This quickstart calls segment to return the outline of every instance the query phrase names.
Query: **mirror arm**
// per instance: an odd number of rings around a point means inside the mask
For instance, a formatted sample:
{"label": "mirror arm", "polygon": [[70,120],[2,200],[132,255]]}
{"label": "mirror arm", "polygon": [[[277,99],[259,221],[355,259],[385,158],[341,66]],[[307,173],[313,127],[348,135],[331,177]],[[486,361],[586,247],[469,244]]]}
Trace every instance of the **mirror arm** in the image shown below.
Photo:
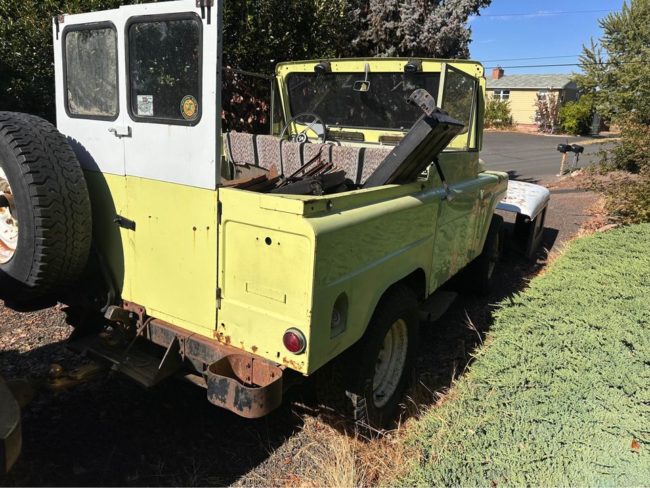
{"label": "mirror arm", "polygon": [[441,166],[437,157],[433,160],[433,164],[435,165],[438,175],[441,180],[445,194],[444,199],[450,201],[454,198],[451,190],[445,177]]}

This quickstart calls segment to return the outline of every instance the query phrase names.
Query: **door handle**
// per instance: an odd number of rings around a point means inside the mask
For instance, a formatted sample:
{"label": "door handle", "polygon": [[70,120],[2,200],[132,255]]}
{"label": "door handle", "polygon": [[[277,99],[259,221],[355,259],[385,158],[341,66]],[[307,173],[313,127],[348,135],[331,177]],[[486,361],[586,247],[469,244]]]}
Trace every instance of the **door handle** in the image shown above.
{"label": "door handle", "polygon": [[130,126],[116,126],[108,129],[108,131],[112,133],[116,138],[132,137],[132,131]]}

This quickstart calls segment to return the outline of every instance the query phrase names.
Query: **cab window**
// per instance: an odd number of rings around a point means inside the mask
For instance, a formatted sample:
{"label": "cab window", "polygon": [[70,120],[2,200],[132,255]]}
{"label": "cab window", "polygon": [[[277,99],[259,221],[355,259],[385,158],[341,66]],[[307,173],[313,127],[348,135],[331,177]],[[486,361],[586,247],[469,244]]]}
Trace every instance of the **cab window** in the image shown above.
{"label": "cab window", "polygon": [[465,73],[450,66],[447,66],[445,77],[443,94],[441,108],[455,118],[464,124],[464,128],[461,134],[467,134],[463,146],[464,149],[475,148],[474,138],[472,133],[475,125],[476,111],[477,85],[477,79]]}
{"label": "cab window", "polygon": [[128,49],[129,96],[128,102],[130,115],[135,120],[180,125],[193,125],[199,122],[201,111],[201,58],[202,24],[198,16],[189,14],[183,15],[134,18],[127,25]]}
{"label": "cab window", "polygon": [[108,120],[116,120],[119,110],[118,93],[117,48],[117,34],[115,28],[110,24],[96,24],[84,26],[75,26],[66,30],[63,37],[64,49],[63,53],[64,69],[65,109],[70,117],[94,118]]}

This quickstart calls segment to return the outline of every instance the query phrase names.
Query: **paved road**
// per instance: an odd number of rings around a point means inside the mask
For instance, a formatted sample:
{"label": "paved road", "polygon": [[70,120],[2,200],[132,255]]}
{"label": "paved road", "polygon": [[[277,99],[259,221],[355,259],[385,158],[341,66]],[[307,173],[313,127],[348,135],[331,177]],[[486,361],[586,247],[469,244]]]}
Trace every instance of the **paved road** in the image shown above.
{"label": "paved road", "polygon": [[534,182],[547,182],[555,177],[559,171],[561,156],[556,148],[559,143],[574,143],[589,142],[580,158],[579,166],[584,166],[596,160],[596,154],[604,146],[600,144],[593,144],[594,139],[581,137],[551,136],[539,135],[511,132],[485,132],[484,137],[483,149],[480,155],[488,169],[510,172],[511,178]]}

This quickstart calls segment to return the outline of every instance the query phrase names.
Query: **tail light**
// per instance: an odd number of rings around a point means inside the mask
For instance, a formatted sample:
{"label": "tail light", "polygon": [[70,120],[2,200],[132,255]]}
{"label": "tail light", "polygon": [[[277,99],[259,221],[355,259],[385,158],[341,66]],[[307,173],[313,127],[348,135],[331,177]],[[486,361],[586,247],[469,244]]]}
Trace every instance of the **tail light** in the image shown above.
{"label": "tail light", "polygon": [[291,328],[286,330],[283,336],[283,343],[287,350],[294,354],[300,354],[304,352],[306,348],[306,339],[303,333],[299,330],[295,328]]}

